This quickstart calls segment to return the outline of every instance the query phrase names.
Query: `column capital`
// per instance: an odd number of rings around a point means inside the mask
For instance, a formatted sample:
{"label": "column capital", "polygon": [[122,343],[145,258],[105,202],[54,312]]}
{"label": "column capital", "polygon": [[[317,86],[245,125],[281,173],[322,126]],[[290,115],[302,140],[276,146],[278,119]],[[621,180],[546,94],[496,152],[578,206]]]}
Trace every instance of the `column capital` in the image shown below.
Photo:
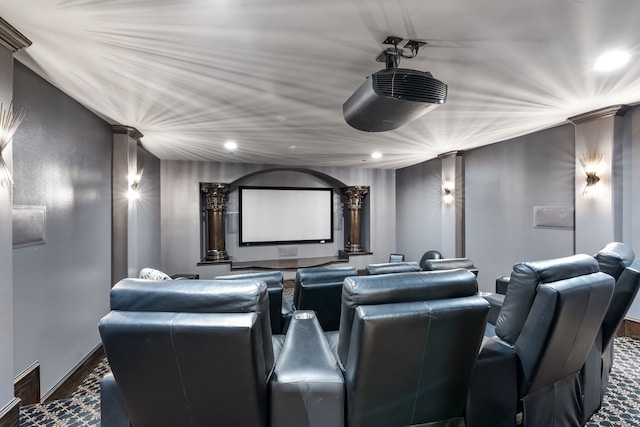
{"label": "column capital", "polygon": [[624,116],[632,107],[628,105],[620,104],[602,108],[588,112],[578,115],[570,117],[566,119],[575,125],[583,123],[602,118],[610,117],[615,116]]}
{"label": "column capital", "polygon": [[144,135],[140,131],[135,128],[130,126],[120,125],[112,125],[112,130],[114,134],[125,134],[127,135],[136,141],[139,141]]}
{"label": "column capital", "polygon": [[348,186],[341,189],[342,193],[346,196],[346,200],[345,207],[350,210],[360,210],[362,207],[362,202],[364,198],[369,192],[369,186]]}
{"label": "column capital", "polygon": [[201,193],[205,193],[205,209],[222,212],[226,210],[226,205],[228,198],[229,184],[223,183],[212,183],[204,182],[200,184]]}
{"label": "column capital", "polygon": [[0,44],[8,49],[14,53],[26,48],[30,46],[32,42],[16,29],[3,19],[0,16]]}

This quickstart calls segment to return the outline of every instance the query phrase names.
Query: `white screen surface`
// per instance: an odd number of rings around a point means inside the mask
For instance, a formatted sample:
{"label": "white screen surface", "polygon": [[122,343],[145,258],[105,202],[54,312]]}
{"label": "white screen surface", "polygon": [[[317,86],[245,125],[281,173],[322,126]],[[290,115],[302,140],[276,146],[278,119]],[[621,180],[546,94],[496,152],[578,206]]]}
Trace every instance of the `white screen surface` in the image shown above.
{"label": "white screen surface", "polygon": [[240,187],[240,245],[276,243],[311,242],[323,243],[332,241],[333,237],[332,211],[333,193],[332,189],[248,187]]}

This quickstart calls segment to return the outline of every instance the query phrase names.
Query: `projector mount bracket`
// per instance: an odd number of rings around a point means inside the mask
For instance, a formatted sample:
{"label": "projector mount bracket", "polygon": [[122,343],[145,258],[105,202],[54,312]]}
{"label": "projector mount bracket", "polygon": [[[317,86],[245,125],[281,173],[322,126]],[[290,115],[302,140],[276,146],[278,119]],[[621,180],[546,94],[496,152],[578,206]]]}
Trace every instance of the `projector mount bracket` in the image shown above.
{"label": "projector mount bracket", "polygon": [[398,67],[401,58],[412,58],[416,57],[420,49],[426,45],[426,42],[409,39],[401,49],[397,45],[405,39],[394,36],[388,36],[383,42],[383,44],[394,46],[387,48],[380,53],[376,59],[377,62],[384,62],[387,69],[396,68]]}

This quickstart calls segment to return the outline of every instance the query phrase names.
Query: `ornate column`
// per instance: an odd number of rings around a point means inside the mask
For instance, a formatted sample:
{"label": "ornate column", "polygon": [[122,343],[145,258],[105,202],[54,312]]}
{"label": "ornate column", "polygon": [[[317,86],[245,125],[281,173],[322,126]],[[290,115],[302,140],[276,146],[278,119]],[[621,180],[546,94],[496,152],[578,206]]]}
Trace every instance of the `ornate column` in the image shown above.
{"label": "ornate column", "polygon": [[229,260],[225,247],[225,217],[228,198],[229,185],[224,183],[201,183],[201,191],[204,195],[206,215],[206,234],[207,238],[206,253],[205,259],[209,261]]}
{"label": "ornate column", "polygon": [[369,190],[369,186],[350,186],[342,188],[342,192],[345,197],[344,205],[345,223],[348,238],[345,247],[346,251],[351,252],[362,252],[363,250],[361,243],[361,221],[362,203]]}

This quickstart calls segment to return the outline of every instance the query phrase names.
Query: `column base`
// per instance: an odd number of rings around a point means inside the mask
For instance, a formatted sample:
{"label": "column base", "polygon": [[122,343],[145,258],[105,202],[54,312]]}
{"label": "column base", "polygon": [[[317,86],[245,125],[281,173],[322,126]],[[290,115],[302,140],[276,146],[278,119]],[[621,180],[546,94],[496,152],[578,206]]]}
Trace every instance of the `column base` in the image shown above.
{"label": "column base", "polygon": [[345,246],[345,250],[348,252],[362,252],[364,251],[361,245],[360,244],[352,243],[353,244],[348,244]]}
{"label": "column base", "polygon": [[229,256],[226,250],[208,250],[205,258],[208,262],[209,261],[229,260]]}

